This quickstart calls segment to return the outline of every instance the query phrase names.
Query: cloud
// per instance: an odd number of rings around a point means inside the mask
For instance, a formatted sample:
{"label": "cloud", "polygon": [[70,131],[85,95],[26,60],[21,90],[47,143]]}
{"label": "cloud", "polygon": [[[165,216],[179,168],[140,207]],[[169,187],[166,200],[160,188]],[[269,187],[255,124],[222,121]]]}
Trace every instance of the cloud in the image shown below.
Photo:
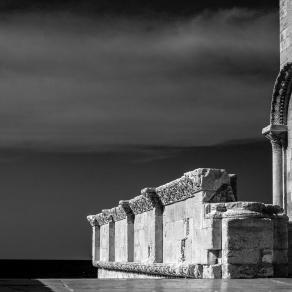
{"label": "cloud", "polygon": [[191,18],[164,19],[108,17],[85,18],[71,14],[14,14],[0,19],[0,65],[0,86],[1,90],[0,109],[0,147],[10,147],[98,149],[104,147],[139,145],[187,146],[216,144],[228,140],[259,137],[262,126],[268,121],[269,103],[274,80],[278,67],[278,31],[276,14],[239,9],[205,12]]}

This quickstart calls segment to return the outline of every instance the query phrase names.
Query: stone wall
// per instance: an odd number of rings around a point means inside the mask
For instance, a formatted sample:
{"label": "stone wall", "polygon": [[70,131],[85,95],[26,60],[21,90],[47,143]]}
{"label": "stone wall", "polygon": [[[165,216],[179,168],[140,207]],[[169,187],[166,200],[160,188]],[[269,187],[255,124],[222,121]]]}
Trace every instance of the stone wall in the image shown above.
{"label": "stone wall", "polygon": [[280,207],[252,202],[236,202],[236,176],[228,174],[225,170],[211,169],[198,169],[187,173],[180,178],[157,188],[147,188],[142,190],[140,195],[128,201],[120,201],[118,206],[87,217],[93,228],[93,265],[98,268],[98,277],[103,278],[135,277],[140,278],[158,277],[177,278],[243,278],[281,276],[287,276],[288,270],[288,219]]}
{"label": "stone wall", "polygon": [[280,60],[281,64],[281,67],[285,65],[287,62],[291,62],[292,60],[292,38],[291,34],[292,26],[292,18],[291,20],[292,12],[292,4],[290,0],[280,0],[280,50],[281,56]]}

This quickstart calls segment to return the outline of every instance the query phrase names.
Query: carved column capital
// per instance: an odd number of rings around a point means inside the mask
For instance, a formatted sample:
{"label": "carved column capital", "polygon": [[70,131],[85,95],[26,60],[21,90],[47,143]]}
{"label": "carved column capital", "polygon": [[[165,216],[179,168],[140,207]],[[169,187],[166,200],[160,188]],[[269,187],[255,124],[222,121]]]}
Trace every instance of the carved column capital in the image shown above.
{"label": "carved column capital", "polygon": [[125,200],[121,200],[120,202],[119,200],[119,205],[126,215],[128,222],[134,222],[134,218],[135,216],[133,212],[133,211],[130,206],[129,201]]}
{"label": "carved column capital", "polygon": [[96,215],[90,215],[86,217],[88,218],[87,219],[90,224],[92,227],[99,226],[99,224],[96,218]]}
{"label": "carved column capital", "polygon": [[262,133],[266,138],[270,140],[273,148],[273,150],[281,150],[282,148],[286,149],[287,145],[287,126],[285,125],[268,125],[267,127],[263,128]]}
{"label": "carved column capital", "polygon": [[106,219],[107,223],[115,222],[114,221],[114,220],[113,216],[111,212],[111,209],[104,209],[103,208],[102,213]]}
{"label": "carved column capital", "polygon": [[141,195],[145,197],[146,198],[150,201],[153,208],[162,208],[163,206],[161,201],[157,193],[155,188],[149,188],[149,187],[141,190]]}

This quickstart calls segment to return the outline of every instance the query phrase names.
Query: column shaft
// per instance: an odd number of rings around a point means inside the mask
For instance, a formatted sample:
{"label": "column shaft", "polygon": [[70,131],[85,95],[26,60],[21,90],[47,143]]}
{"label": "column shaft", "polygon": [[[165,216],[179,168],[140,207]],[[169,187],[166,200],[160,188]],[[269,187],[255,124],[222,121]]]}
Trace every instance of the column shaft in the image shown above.
{"label": "column shaft", "polygon": [[108,249],[108,253],[109,251],[108,257],[108,261],[114,262],[115,260],[115,222],[113,220],[108,223],[109,224],[109,228]]}
{"label": "column shaft", "polygon": [[272,145],[273,165],[273,204],[276,205],[283,207],[283,153],[282,146],[277,143],[273,141],[272,140]]}
{"label": "column shaft", "polygon": [[100,259],[100,226],[96,225],[92,227],[92,260],[95,261],[99,261]]}

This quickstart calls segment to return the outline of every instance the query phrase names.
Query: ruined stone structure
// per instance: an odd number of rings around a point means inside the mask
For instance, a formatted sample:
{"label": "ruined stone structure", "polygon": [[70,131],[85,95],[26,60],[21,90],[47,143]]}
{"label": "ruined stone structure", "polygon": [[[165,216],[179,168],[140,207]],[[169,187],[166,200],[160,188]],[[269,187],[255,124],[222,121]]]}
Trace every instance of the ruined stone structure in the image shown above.
{"label": "ruined stone structure", "polygon": [[292,193],[291,175],[292,143],[292,104],[290,104],[290,99],[292,91],[292,7],[292,0],[280,0],[280,55],[281,67],[280,72],[276,80],[272,97],[270,117],[270,125],[269,125],[263,129],[263,134],[271,141],[273,157],[273,203],[282,207],[283,207],[288,216],[292,219],[292,201],[291,197]]}
{"label": "ruined stone structure", "polygon": [[275,83],[272,99],[270,115],[270,124],[263,129],[263,133],[271,142],[272,147],[273,175],[273,203],[282,207],[289,218],[288,231],[289,229],[289,239],[288,243],[289,247],[289,270],[292,275],[292,186],[292,104],[290,101],[292,92],[292,0],[280,0],[280,71]]}
{"label": "ruined stone structure", "polygon": [[147,188],[142,190],[140,195],[128,201],[120,201],[118,206],[107,210],[103,210],[100,214],[87,216],[93,230],[93,263],[98,269],[98,278],[140,278],[163,277],[204,278],[225,278],[287,276],[288,270],[287,252],[288,246],[287,217],[279,206],[269,205],[253,202],[236,202],[236,176],[227,174],[226,170],[212,169],[197,169],[186,173],[180,178],[169,183],[155,188]]}
{"label": "ruined stone structure", "polygon": [[273,205],[254,202],[237,202],[236,183],[236,175],[230,175],[225,170],[211,169],[199,169],[185,173],[181,178],[159,187],[143,189],[140,195],[128,201],[120,201],[118,206],[87,217],[93,229],[92,251],[93,257],[93,265],[98,267],[98,278],[151,278],[155,277],[184,278],[242,278],[265,277],[287,277],[288,273],[292,274],[292,224],[288,219],[292,220],[292,103],[290,99],[292,92],[292,0],[280,0],[280,35],[281,69],[276,81],[273,93],[269,125],[263,129],[263,134],[271,141],[273,169]]}

